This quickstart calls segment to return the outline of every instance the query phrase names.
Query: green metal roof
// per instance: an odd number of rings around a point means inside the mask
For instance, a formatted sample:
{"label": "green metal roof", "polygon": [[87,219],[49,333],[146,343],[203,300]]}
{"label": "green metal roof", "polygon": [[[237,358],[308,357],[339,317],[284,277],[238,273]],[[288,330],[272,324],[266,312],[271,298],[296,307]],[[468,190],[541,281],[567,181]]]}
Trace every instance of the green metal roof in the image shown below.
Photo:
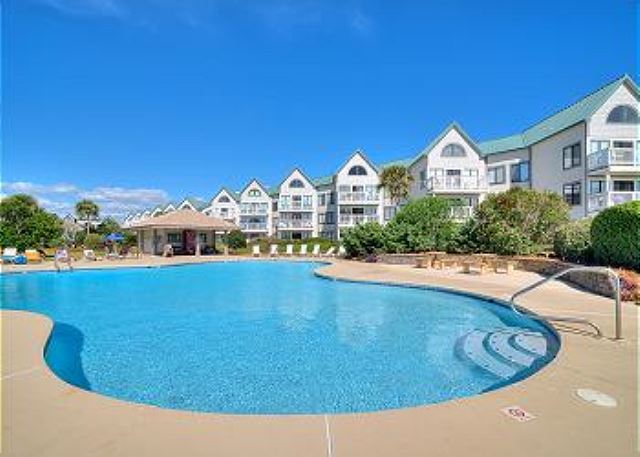
{"label": "green metal roof", "polygon": [[185,197],[180,204],[176,205],[174,205],[176,208],[186,201],[198,211],[205,209],[208,205],[209,207],[208,202],[205,201],[198,198],[192,197]]}
{"label": "green metal roof", "polygon": [[528,128],[519,134],[480,143],[479,146],[484,155],[493,154],[526,147],[541,141],[548,137],[588,119],[602,106],[621,85],[626,84],[634,93],[638,94],[638,87],[628,75],[624,75],[588,95]]}

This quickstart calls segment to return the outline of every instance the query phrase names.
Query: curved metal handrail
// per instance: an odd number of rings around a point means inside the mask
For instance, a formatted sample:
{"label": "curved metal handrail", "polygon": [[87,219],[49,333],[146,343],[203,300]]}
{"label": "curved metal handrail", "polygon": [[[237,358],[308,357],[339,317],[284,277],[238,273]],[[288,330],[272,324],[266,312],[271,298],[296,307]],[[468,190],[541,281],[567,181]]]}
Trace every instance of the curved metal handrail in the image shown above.
{"label": "curved metal handrail", "polygon": [[[511,296],[509,303],[511,308],[516,314],[523,315],[523,313],[516,308],[515,299],[520,296],[548,282],[559,278],[568,273],[580,271],[587,271],[597,273],[605,274],[614,279],[615,293],[614,299],[615,301],[615,339],[621,339],[622,328],[621,315],[620,286],[620,278],[612,269],[605,267],[592,267],[572,267],[568,268],[520,289]],[[596,330],[598,337],[602,335],[600,328],[595,324],[587,319],[575,317],[569,317],[546,315],[527,315],[527,317],[539,320],[547,320],[563,322],[570,322],[588,325]]]}

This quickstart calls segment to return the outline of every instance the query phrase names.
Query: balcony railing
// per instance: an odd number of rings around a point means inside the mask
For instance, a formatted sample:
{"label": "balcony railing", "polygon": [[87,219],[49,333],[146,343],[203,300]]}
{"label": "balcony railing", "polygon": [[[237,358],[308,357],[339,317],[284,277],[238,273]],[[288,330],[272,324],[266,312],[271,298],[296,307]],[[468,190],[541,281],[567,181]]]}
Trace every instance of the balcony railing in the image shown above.
{"label": "balcony railing", "polygon": [[339,203],[364,203],[369,202],[374,203],[378,203],[380,199],[380,195],[379,192],[338,192],[338,199]]}
{"label": "balcony railing", "polygon": [[456,221],[464,221],[471,218],[473,216],[473,212],[474,208],[471,206],[452,206],[450,209],[450,214],[452,219]]}
{"label": "balcony railing", "polygon": [[310,220],[284,220],[280,219],[277,225],[279,229],[313,229],[313,222]]}
{"label": "balcony railing", "polygon": [[640,200],[640,192],[634,191],[613,191],[609,192],[588,195],[588,212],[594,212],[611,206],[636,200]]}
{"label": "balcony railing", "polygon": [[632,148],[614,148],[612,149],[606,149],[592,153],[587,156],[587,165],[589,170],[593,170],[613,166],[640,166],[640,154]]}
{"label": "balcony railing", "polygon": [[241,206],[240,210],[240,214],[245,215],[264,215],[268,214],[268,208],[254,207],[246,207],[242,208]]}
{"label": "balcony railing", "polygon": [[239,225],[240,229],[246,231],[267,231],[267,224],[265,223],[243,222],[242,221]]}
{"label": "balcony railing", "polygon": [[424,187],[429,191],[486,191],[487,187],[486,181],[483,177],[463,176],[446,176],[442,177],[432,177],[426,180]]}
{"label": "balcony railing", "polygon": [[278,206],[279,211],[313,211],[313,205],[311,204],[293,203],[288,204],[280,202]]}
{"label": "balcony railing", "polygon": [[378,215],[360,215],[344,214],[340,214],[339,219],[339,224],[345,226],[353,226],[357,224],[365,223],[370,222],[378,222],[379,220]]}

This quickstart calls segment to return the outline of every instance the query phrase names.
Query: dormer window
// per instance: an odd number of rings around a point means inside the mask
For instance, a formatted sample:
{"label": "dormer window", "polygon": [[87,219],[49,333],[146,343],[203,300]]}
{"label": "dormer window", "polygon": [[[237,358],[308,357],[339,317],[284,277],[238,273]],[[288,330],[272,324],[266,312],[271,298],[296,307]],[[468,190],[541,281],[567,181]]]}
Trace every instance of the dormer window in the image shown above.
{"label": "dormer window", "polygon": [[363,176],[367,175],[367,171],[364,167],[359,165],[355,165],[349,170],[348,175],[353,176]]}
{"label": "dormer window", "polygon": [[465,149],[461,145],[457,143],[450,143],[443,148],[441,155],[443,157],[465,157],[466,155]]}
{"label": "dormer window", "polygon": [[248,191],[248,196],[253,197],[260,197],[261,193],[258,189],[252,189]]}
{"label": "dormer window", "polygon": [[230,201],[229,197],[225,195],[223,196],[221,196],[218,201],[221,203],[229,203]]}
{"label": "dormer window", "polygon": [[304,183],[299,179],[295,179],[291,181],[289,185],[290,188],[304,188]]}
{"label": "dormer window", "polygon": [[613,108],[607,117],[607,123],[630,124],[638,124],[638,111],[630,105],[619,105]]}

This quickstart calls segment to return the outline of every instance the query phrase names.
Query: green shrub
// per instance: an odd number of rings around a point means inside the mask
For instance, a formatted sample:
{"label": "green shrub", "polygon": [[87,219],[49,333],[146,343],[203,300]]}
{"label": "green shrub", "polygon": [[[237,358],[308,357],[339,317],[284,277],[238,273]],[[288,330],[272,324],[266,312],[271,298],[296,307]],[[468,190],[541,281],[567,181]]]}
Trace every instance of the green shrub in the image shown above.
{"label": "green shrub", "polygon": [[569,220],[569,208],[560,195],[549,191],[539,191],[527,189],[514,188],[505,192],[490,195],[475,209],[474,218],[467,228],[467,245],[472,246],[477,250],[506,255],[521,254],[531,254],[550,248],[553,244],[556,232]]}
{"label": "green shrub", "polygon": [[365,257],[377,254],[383,252],[386,242],[385,229],[378,222],[370,222],[361,224],[347,230],[342,237],[342,243],[348,257]]}
{"label": "green shrub", "polygon": [[88,233],[84,239],[84,244],[85,248],[90,249],[96,249],[103,246],[104,242],[103,241],[103,236],[99,234],[95,233]]}
{"label": "green shrub", "polygon": [[554,241],[554,253],[560,258],[569,262],[586,263],[590,262],[592,258],[592,254],[591,237],[590,233],[592,220],[588,218],[571,222],[560,228],[556,233]]}
{"label": "green shrub", "polygon": [[387,225],[385,229],[387,239],[385,247],[388,252],[419,252],[431,250],[448,250],[456,236],[456,231],[457,224],[451,220],[450,211],[453,201],[439,197],[427,197],[411,201],[403,207]]}
{"label": "green shrub", "polygon": [[238,230],[234,230],[229,233],[225,236],[225,241],[228,247],[233,250],[241,249],[246,248],[247,244],[247,240],[245,235],[242,231]]}
{"label": "green shrub", "polygon": [[625,266],[640,271],[640,201],[633,201],[605,209],[595,217],[591,226],[591,237],[595,260],[605,265],[616,266]]}

